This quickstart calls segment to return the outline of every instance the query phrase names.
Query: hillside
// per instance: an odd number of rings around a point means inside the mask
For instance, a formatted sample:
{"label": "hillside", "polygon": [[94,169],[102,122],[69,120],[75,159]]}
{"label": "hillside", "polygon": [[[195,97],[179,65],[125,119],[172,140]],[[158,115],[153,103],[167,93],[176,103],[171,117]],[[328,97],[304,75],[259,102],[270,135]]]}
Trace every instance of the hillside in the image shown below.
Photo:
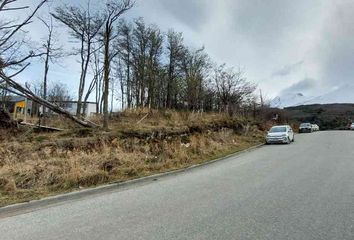
{"label": "hillside", "polygon": [[285,113],[290,121],[301,122],[307,122],[316,123],[320,126],[322,130],[327,130],[346,129],[347,125],[354,120],[354,104],[316,104],[312,105],[305,105],[290,107],[284,109]]}
{"label": "hillside", "polygon": [[[49,119],[48,124],[61,123],[60,127],[68,130],[55,133],[39,133],[26,127],[10,129],[0,129],[0,207],[12,203],[21,202],[107,183],[124,181],[163,172],[184,168],[220,157],[245,149],[263,142],[264,127],[246,119],[232,118],[225,114],[179,112],[170,110],[162,111],[139,109],[113,115],[110,120],[111,126],[111,131],[107,132],[91,129],[78,128],[66,123],[63,119]],[[101,119],[91,119],[96,122]]]}

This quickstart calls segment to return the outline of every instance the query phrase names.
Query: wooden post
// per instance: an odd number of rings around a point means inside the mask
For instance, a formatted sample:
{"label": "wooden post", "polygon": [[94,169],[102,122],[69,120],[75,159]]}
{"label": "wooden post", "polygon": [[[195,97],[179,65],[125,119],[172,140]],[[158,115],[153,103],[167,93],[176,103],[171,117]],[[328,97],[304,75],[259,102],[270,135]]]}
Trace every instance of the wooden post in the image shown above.
{"label": "wooden post", "polygon": [[24,116],[24,122],[27,122],[27,115],[28,105],[27,107],[28,103],[28,99],[26,97],[25,100],[25,106],[24,111],[25,109]]}
{"label": "wooden post", "polygon": [[13,115],[13,119],[16,119],[17,103],[15,102]]}

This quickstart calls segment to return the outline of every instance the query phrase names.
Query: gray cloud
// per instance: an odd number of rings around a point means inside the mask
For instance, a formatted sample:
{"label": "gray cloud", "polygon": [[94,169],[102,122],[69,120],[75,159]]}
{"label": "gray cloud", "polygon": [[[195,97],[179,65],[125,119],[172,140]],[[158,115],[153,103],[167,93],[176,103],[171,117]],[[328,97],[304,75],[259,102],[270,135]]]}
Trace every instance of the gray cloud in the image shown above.
{"label": "gray cloud", "polygon": [[195,30],[200,30],[208,21],[208,8],[209,4],[204,0],[196,0],[192,1],[188,0],[178,0],[180,1],[172,0],[159,0],[160,4],[164,7],[164,9],[177,19],[179,21],[183,22],[187,26]]}
{"label": "gray cloud", "polygon": [[329,85],[339,86],[354,83],[354,14],[353,16],[354,8],[354,1],[337,1],[332,5],[333,11],[326,23],[326,28],[324,28],[323,34],[321,39],[322,41],[318,50],[319,52],[319,60],[321,64],[321,70],[323,78]]}
{"label": "gray cloud", "polygon": [[248,40],[257,42],[261,44],[265,47],[278,44],[284,40],[291,32],[297,31],[302,31],[304,28],[303,23],[311,24],[314,19],[314,15],[318,14],[316,6],[318,6],[320,0],[306,1],[308,0],[300,0],[296,1],[292,0],[269,0],[265,1],[259,0],[250,0],[244,1],[242,0],[232,1],[231,7],[233,18],[233,23],[235,31],[239,31],[248,38]]}
{"label": "gray cloud", "polygon": [[305,95],[309,93],[316,87],[317,83],[315,79],[307,78],[306,78],[298,82],[283,90],[280,95],[295,94],[300,93]]}
{"label": "gray cloud", "polygon": [[273,72],[272,76],[279,76],[281,77],[286,76],[299,69],[304,63],[304,61],[300,61],[298,62],[293,64],[287,65],[280,69],[274,72]]}

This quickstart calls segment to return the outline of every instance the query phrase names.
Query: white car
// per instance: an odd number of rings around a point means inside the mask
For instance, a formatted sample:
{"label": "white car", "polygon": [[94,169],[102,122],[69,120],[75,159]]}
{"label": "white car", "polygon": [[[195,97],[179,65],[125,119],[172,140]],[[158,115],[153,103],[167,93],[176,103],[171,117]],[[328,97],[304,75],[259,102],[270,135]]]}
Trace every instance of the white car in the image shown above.
{"label": "white car", "polygon": [[312,131],[314,131],[315,132],[320,130],[319,126],[316,124],[312,124]]}
{"label": "white car", "polygon": [[354,124],[353,122],[350,126],[350,130],[354,130]]}
{"label": "white car", "polygon": [[301,123],[299,127],[299,133],[311,133],[313,132],[312,125],[313,124],[307,123]]}
{"label": "white car", "polygon": [[283,143],[290,144],[290,143],[295,141],[295,135],[293,129],[288,125],[282,125],[278,126],[274,126],[269,130],[267,135],[266,138],[266,144],[277,143]]}

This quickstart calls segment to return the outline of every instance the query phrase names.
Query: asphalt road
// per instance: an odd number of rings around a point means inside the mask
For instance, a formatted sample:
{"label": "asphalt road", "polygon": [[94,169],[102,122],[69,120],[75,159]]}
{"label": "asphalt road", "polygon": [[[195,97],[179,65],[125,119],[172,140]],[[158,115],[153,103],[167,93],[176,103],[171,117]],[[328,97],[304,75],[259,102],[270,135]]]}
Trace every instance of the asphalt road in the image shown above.
{"label": "asphalt road", "polygon": [[103,239],[107,240],[142,239],[199,239],[203,240],[230,239],[245,239],[296,240],[317,239],[354,240],[354,132],[319,132],[314,134],[297,135],[295,144],[288,145],[277,145],[265,146],[251,152],[200,168],[143,185],[66,203],[25,214],[0,219],[0,240],[35,239]]}

